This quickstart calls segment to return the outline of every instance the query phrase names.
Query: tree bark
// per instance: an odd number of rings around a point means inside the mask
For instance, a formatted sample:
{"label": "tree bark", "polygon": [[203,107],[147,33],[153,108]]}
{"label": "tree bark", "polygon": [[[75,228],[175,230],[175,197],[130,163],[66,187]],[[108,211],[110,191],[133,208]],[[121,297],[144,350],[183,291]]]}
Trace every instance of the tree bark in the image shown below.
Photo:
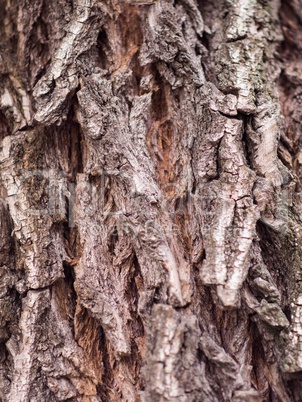
{"label": "tree bark", "polygon": [[302,162],[302,3],[298,0],[103,0],[0,0],[0,217],[0,400],[12,402],[71,401],[155,401],[208,402],[302,401],[302,197],[301,186]]}

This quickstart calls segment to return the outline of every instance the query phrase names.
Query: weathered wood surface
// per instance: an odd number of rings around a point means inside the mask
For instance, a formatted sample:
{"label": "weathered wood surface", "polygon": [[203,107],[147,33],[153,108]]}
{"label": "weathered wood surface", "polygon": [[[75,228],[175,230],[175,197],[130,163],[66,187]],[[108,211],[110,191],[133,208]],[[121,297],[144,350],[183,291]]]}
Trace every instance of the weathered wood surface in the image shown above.
{"label": "weathered wood surface", "polygon": [[0,219],[0,400],[12,402],[71,401],[160,401],[203,402],[302,401],[302,197],[300,180],[302,172],[302,3],[298,0],[174,0],[72,0],[0,0]]}

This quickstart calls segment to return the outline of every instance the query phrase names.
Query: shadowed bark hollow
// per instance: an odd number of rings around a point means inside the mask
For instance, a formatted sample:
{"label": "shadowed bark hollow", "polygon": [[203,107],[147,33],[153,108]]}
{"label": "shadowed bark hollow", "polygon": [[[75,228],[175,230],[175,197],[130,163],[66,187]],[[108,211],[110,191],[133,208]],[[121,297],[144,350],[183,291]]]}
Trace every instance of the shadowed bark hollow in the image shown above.
{"label": "shadowed bark hollow", "polygon": [[4,402],[78,401],[213,402],[302,401],[302,106],[302,3],[298,0],[63,0],[0,0],[0,400]]}

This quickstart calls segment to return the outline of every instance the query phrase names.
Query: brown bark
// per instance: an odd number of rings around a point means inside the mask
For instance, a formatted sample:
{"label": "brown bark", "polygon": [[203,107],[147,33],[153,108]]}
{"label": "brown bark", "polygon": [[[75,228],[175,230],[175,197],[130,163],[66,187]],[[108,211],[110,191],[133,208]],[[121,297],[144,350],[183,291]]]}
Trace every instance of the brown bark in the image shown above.
{"label": "brown bark", "polygon": [[231,401],[302,401],[302,275],[301,271],[302,225],[301,173],[302,9],[299,0],[217,0],[213,1],[179,0],[80,1],[0,0],[0,202],[0,400],[14,402],[37,401],[196,401],[200,402]]}

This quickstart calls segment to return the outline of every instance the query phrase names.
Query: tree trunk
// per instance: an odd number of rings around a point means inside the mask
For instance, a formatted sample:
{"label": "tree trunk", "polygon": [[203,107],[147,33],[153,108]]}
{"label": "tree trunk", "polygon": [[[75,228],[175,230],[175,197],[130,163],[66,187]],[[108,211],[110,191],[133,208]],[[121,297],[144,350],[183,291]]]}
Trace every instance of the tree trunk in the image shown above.
{"label": "tree trunk", "polygon": [[297,0],[119,0],[0,0],[0,198],[0,400],[11,402],[76,401],[215,402],[302,401],[302,196],[300,180],[302,169],[302,3]]}

